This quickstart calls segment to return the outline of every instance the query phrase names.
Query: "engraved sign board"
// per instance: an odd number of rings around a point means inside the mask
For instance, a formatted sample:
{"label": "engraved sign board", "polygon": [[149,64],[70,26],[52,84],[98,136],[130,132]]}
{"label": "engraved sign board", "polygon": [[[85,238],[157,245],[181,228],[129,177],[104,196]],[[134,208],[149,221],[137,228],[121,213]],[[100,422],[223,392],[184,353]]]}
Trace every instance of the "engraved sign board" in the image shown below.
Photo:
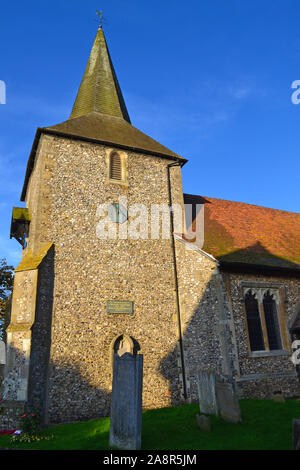
{"label": "engraved sign board", "polygon": [[132,301],[112,300],[107,300],[106,305],[106,307],[107,313],[112,314],[133,314],[133,303]]}

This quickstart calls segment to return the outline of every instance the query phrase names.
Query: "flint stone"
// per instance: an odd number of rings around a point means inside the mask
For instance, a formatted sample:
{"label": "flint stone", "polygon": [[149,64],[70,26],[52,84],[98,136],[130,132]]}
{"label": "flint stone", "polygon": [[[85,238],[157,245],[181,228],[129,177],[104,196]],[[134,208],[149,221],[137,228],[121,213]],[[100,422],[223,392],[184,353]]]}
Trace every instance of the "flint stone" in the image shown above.
{"label": "flint stone", "polygon": [[111,403],[110,422],[110,436],[109,440],[110,446],[128,450],[139,450],[141,446],[142,403],[142,386],[143,364],[143,357],[141,354],[133,355],[127,352],[120,357],[117,353],[114,353],[114,361],[113,382]]}
{"label": "flint stone", "polygon": [[197,380],[198,392],[200,408],[200,412],[208,414],[218,415],[218,406],[216,398],[216,377],[214,371],[199,371],[198,373]]}
{"label": "flint stone", "polygon": [[239,405],[239,403],[234,391],[233,385],[230,383],[226,383],[216,382],[216,394],[219,411],[221,416],[225,421],[235,423],[242,421],[241,415],[241,411]]}
{"label": "flint stone", "polygon": [[300,450],[300,419],[293,419],[293,449],[296,450]]}
{"label": "flint stone", "polygon": [[204,431],[208,431],[207,432],[211,431],[211,424],[209,416],[202,415],[198,415],[197,413],[196,418],[198,428]]}

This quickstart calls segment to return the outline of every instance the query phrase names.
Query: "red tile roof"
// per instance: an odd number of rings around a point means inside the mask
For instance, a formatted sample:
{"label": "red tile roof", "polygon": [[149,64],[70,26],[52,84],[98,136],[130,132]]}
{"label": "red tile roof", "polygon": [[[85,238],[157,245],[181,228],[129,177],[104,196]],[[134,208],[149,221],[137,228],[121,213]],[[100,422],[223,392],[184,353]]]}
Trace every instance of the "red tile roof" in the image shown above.
{"label": "red tile roof", "polygon": [[238,263],[295,269],[300,269],[300,214],[243,203],[218,199],[185,194],[185,203],[199,204],[204,203],[204,244],[202,249],[216,258],[221,262]]}

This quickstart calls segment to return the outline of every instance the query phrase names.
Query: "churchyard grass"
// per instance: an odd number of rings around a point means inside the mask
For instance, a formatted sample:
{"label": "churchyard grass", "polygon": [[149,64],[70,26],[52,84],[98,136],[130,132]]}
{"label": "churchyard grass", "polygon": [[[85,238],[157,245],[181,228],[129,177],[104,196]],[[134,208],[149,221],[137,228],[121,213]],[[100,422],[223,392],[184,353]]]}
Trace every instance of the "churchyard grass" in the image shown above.
{"label": "churchyard grass", "polygon": [[[208,433],[197,428],[196,419],[196,414],[199,414],[199,405],[193,404],[176,407],[143,411],[142,441],[142,449],[153,450],[274,450],[292,450],[292,418],[300,418],[300,401],[290,399],[283,403],[278,403],[268,400],[242,399],[240,403],[243,421],[237,424],[228,423],[217,417],[211,417],[212,431]],[[40,449],[45,450],[94,450],[109,449],[109,418],[103,418],[88,421],[50,427],[41,431],[41,436],[54,436],[49,440],[42,440],[29,443],[12,443],[9,435],[0,435],[0,448]]]}

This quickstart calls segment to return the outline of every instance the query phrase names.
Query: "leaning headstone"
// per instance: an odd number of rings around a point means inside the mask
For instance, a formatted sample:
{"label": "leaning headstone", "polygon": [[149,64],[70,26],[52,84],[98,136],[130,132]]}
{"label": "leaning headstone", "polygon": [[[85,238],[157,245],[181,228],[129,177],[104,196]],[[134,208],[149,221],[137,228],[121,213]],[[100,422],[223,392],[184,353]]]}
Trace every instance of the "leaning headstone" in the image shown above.
{"label": "leaning headstone", "polygon": [[233,386],[231,383],[221,382],[216,381],[216,394],[218,406],[220,413],[221,417],[226,421],[234,423],[240,422],[242,420],[241,416],[241,412],[238,400],[235,394]]}
{"label": "leaning headstone", "polygon": [[139,354],[135,356],[127,352],[120,356],[114,352],[114,360],[113,381],[111,402],[110,421],[110,435],[109,442],[111,447],[128,450],[139,450],[141,446],[142,403],[142,387],[143,365],[143,356]]}
{"label": "leaning headstone", "polygon": [[5,365],[6,363],[6,349],[4,341],[0,340],[0,365]]}
{"label": "leaning headstone", "polygon": [[293,449],[296,450],[300,450],[300,419],[293,419]]}
{"label": "leaning headstone", "polygon": [[201,413],[218,415],[218,407],[216,397],[216,377],[213,371],[207,370],[209,371],[199,371],[197,375],[197,380],[198,392],[200,409]]}
{"label": "leaning headstone", "polygon": [[198,415],[197,413],[196,418],[198,428],[204,431],[208,431],[207,432],[211,431],[211,426],[210,417],[208,416],[202,415]]}

